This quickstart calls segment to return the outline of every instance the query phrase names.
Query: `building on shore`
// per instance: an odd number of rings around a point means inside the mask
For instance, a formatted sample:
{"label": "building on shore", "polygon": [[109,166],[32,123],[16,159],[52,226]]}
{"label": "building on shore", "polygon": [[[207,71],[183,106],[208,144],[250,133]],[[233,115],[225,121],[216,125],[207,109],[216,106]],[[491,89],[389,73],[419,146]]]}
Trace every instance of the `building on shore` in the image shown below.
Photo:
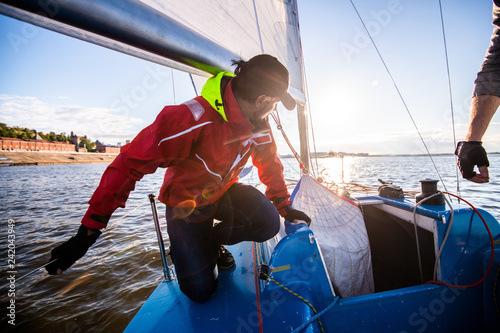
{"label": "building on shore", "polygon": [[73,131],[71,131],[70,137],[71,143],[75,144],[77,148],[79,145],[82,137],[80,136],[75,135]]}
{"label": "building on shore", "polygon": [[0,137],[0,146],[1,150],[6,151],[33,151],[56,152],[74,152],[76,148],[74,144],[62,142],[48,141],[41,139],[37,133],[33,139],[22,139],[16,138]]}
{"label": "building on shore", "polygon": [[96,141],[96,152],[101,153],[107,153],[116,154],[120,153],[120,146],[116,146],[106,145],[98,141]]}
{"label": "building on shore", "polygon": [[84,147],[80,147],[76,146],[76,148],[75,146],[76,152],[81,152],[85,153],[89,151],[88,150],[84,145]]}

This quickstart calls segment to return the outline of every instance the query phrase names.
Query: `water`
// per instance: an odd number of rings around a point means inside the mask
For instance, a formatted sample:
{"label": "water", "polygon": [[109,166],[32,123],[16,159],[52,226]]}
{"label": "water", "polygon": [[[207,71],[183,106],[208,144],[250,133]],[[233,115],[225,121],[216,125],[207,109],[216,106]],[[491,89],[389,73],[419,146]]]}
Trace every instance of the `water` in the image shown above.
{"label": "water", "polygon": [[[433,156],[433,161],[437,168],[439,175],[436,171],[431,160],[428,156],[407,157],[345,157],[343,161],[344,167],[344,182],[359,183],[368,186],[376,187],[380,186],[379,179],[401,187],[405,191],[415,191],[420,192],[420,180],[428,178],[442,180],[438,185],[439,190],[457,194],[457,177],[455,165],[455,157],[451,155]],[[485,184],[478,184],[463,180],[460,175],[459,189],[461,197],[473,204],[477,208],[482,208],[490,212],[496,219],[500,220],[500,206],[498,202],[500,197],[500,154],[489,154],[490,170],[490,182]],[[342,182],[342,159],[338,158],[318,159],[319,170],[325,170],[321,174],[327,181]]]}
{"label": "water", "polygon": [[[92,249],[63,276],[53,277],[40,270],[19,281],[20,277],[47,262],[52,248],[74,235],[87,208],[87,203],[98,183],[107,164],[64,165],[11,167],[0,169],[0,233],[1,245],[0,256],[4,273],[0,291],[1,307],[0,331],[30,332],[121,332],[163,278],[161,263],[147,194],[157,192],[161,185],[163,174],[162,170],[153,175],[148,175],[139,183],[127,202],[127,207],[116,212],[107,228]],[[342,178],[342,162],[344,181],[379,187],[378,177],[408,190],[419,191],[419,179],[438,178],[428,157],[346,157],[342,160],[337,158],[320,159],[318,163],[322,176],[329,181],[340,182]],[[490,184],[461,183],[461,195],[477,207],[487,209],[495,218],[500,219],[499,203],[500,155],[491,155]],[[8,268],[8,242],[9,220],[15,220],[15,267],[16,273],[15,297],[9,297]],[[456,193],[456,176],[453,156],[439,156],[434,159],[449,192]],[[283,159],[286,178],[298,179],[298,164],[291,159]],[[15,300],[15,327],[7,323],[8,305],[11,299]],[[253,184],[258,182],[255,169],[244,179]],[[164,220],[163,205],[159,204],[160,219]],[[121,220],[123,216],[140,205],[140,207]]]}

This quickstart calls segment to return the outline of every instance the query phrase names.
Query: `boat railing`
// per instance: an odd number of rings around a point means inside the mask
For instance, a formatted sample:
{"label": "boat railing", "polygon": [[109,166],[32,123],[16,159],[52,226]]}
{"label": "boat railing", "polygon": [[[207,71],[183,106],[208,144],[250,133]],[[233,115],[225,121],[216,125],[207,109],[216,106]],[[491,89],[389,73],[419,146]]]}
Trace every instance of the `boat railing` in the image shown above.
{"label": "boat railing", "polygon": [[148,197],[150,201],[152,212],[153,219],[158,240],[160,253],[162,259],[164,276],[166,281],[171,281],[175,279],[175,276],[168,265],[166,252],[160,225],[158,215],[155,198],[157,197],[153,194],[149,194]]}

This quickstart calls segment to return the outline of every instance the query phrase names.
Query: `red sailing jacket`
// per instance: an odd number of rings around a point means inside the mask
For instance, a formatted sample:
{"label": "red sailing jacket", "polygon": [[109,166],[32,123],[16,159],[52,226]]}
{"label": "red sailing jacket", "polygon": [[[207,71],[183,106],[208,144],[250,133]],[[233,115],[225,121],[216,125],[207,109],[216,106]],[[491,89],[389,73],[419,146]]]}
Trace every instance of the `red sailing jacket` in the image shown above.
{"label": "red sailing jacket", "polygon": [[[158,199],[169,207],[202,206],[212,204],[219,199],[232,184],[238,180],[238,176],[251,155],[253,164],[257,167],[260,180],[267,186],[265,194],[275,205],[283,216],[283,207],[291,204],[288,191],[283,176],[283,167],[277,155],[277,149],[271,132],[254,135],[251,131],[255,128],[243,115],[232,93],[231,82],[227,84],[222,98],[220,90],[221,74],[207,81],[201,96],[177,106],[166,106],[151,125],[142,130],[130,143],[122,147],[121,152],[105,171],[99,185],[89,202],[90,206],[82,221],[85,226],[95,229],[104,228],[113,212],[119,207],[124,207],[129,194],[135,187],[135,182],[140,180],[144,175],[154,173],[158,167],[167,168]],[[219,104],[220,99],[224,101],[224,105]]]}

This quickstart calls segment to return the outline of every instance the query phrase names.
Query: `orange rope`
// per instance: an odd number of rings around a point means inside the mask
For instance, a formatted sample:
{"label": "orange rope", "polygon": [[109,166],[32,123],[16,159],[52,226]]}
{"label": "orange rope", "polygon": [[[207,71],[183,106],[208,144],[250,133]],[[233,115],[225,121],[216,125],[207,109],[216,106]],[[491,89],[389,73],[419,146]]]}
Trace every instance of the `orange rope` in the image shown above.
{"label": "orange rope", "polygon": [[481,279],[475,283],[468,285],[463,286],[450,284],[444,282],[438,281],[428,281],[425,283],[433,283],[447,286],[457,288],[468,288],[476,286],[482,283],[486,278],[490,272],[494,259],[494,255],[495,247],[493,237],[489,228],[486,222],[482,216],[476,208],[471,204],[462,198],[454,194],[446,192],[442,192],[455,197],[458,199],[463,201],[469,205],[478,215],[481,219],[488,233],[490,241],[491,247],[491,253],[489,265],[487,270]]}
{"label": "orange rope", "polygon": [[299,164],[300,169],[305,171],[309,173],[309,170],[307,170],[300,156],[295,150],[292,145],[289,139],[283,129],[277,108],[275,108],[271,114],[271,115],[277,126],[277,129],[280,130],[285,140],[293,154]]}

